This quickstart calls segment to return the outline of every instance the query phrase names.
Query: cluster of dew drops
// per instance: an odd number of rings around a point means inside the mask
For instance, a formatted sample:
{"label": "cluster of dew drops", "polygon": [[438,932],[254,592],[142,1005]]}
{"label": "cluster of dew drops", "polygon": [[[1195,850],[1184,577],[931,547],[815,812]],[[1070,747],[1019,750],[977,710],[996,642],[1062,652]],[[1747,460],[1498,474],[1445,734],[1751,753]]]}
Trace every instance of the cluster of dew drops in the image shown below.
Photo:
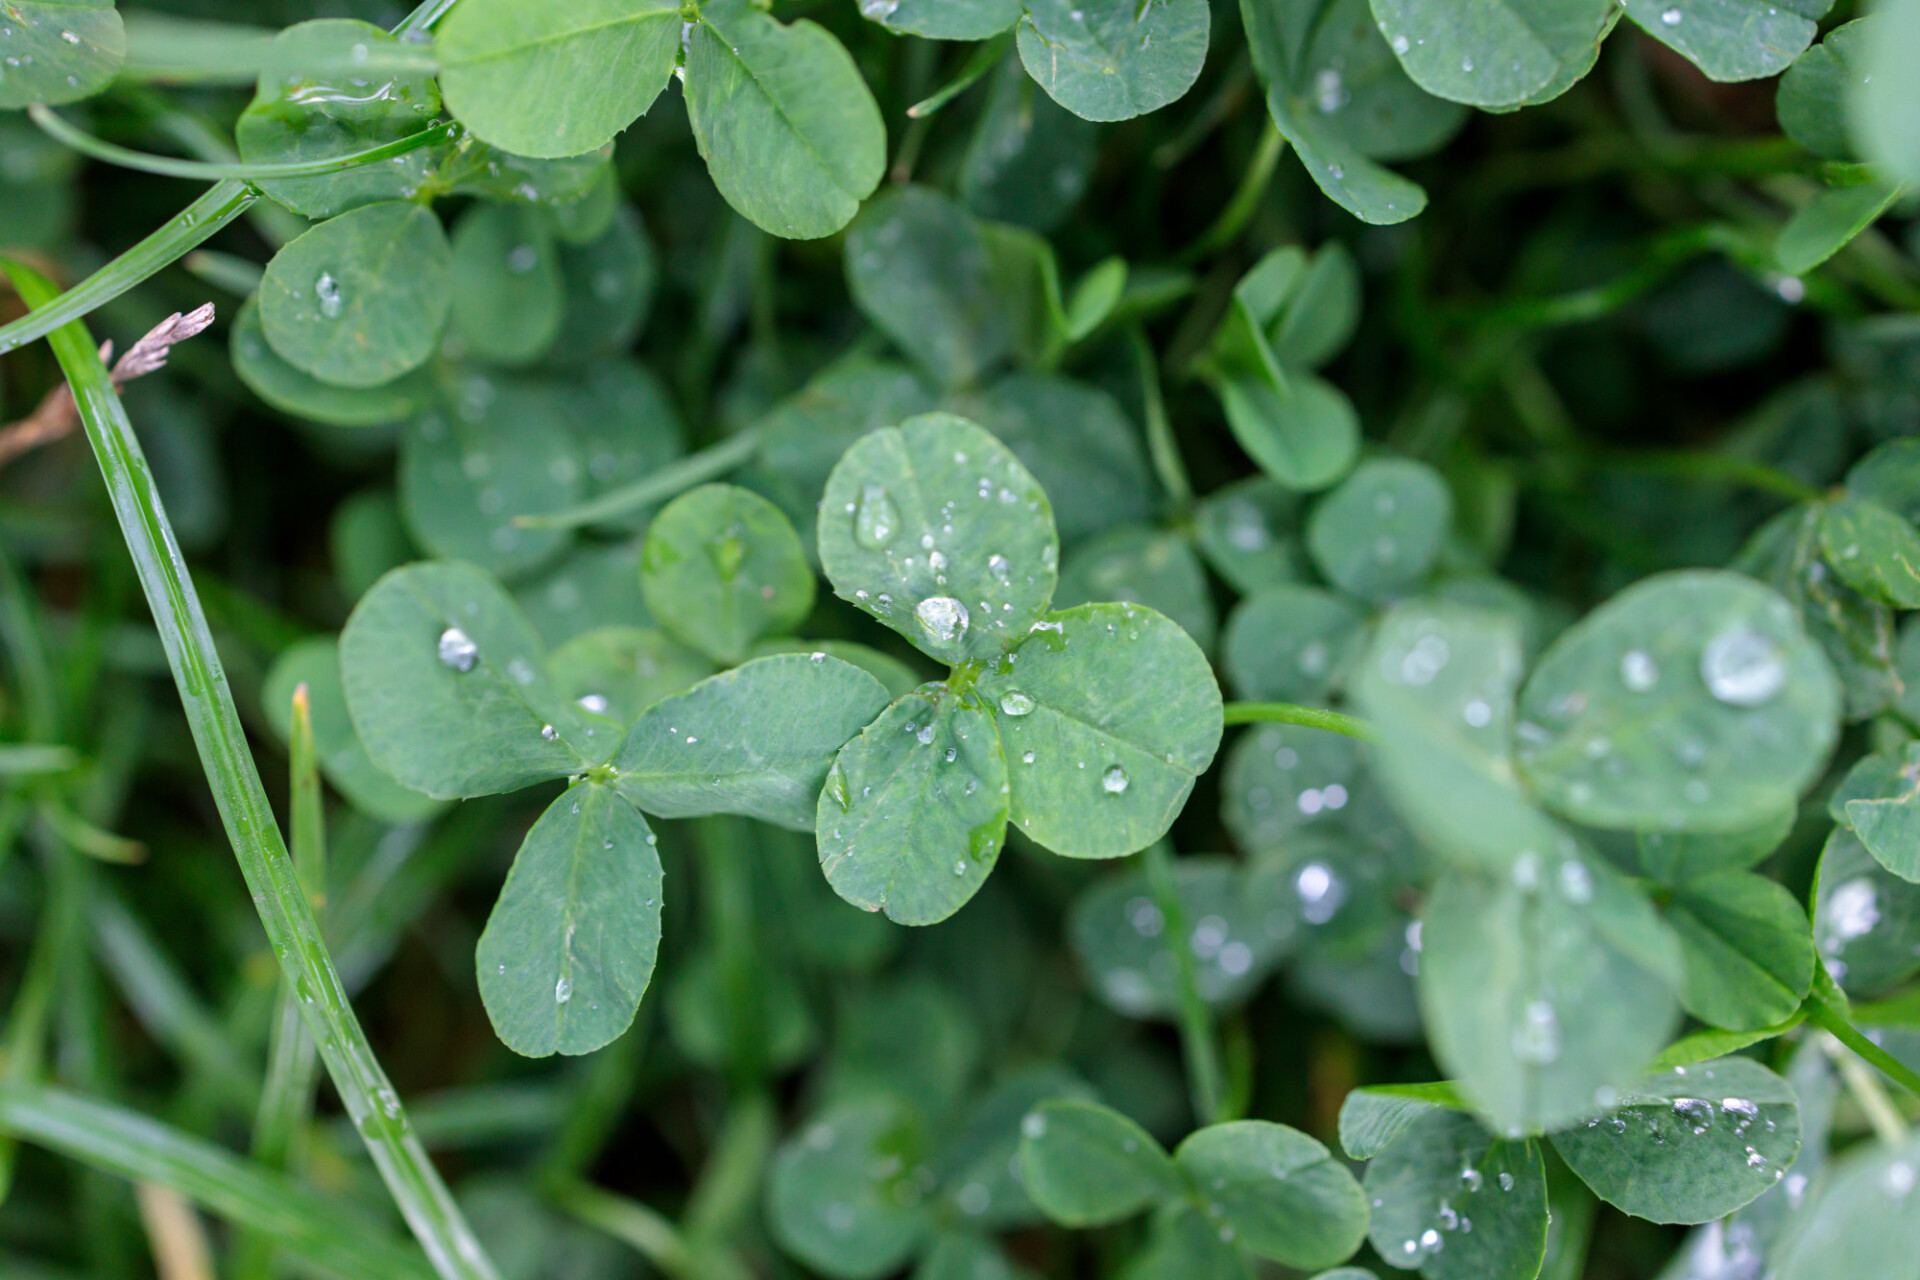
{"label": "cluster of dew drops", "polygon": [[[1452,1197],[1442,1197],[1435,1215],[1436,1225],[1425,1229],[1416,1237],[1405,1239],[1400,1246],[1400,1254],[1411,1261],[1407,1265],[1442,1251],[1447,1233],[1471,1234],[1473,1227],[1472,1218],[1452,1205]],[[1463,1194],[1469,1197],[1481,1193],[1487,1186],[1486,1175],[1469,1163],[1460,1173]],[[1511,1193],[1517,1184],[1512,1172],[1501,1170],[1496,1175],[1496,1184],[1501,1193]],[[1379,1197],[1370,1201],[1374,1209],[1382,1209],[1384,1202]]]}

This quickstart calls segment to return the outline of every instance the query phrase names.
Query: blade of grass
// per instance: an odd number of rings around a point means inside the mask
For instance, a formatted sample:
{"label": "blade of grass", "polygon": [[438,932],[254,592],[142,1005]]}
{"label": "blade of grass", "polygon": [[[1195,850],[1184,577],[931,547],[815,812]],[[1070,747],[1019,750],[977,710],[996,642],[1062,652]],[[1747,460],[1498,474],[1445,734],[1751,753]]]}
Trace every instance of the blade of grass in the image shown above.
{"label": "blade of grass", "polygon": [[[339,980],[257,771],[208,625],[129,419],[86,327],[76,321],[51,331],[51,344],[69,383],[159,632],[217,808],[283,973],[298,995],[304,1016],[346,1111],[360,1131],[390,1193],[439,1273],[450,1280],[494,1280],[497,1274],[405,1119],[404,1107],[373,1052]],[[50,305],[57,296],[50,282],[18,264],[3,264],[29,305]]]}
{"label": "blade of grass", "polygon": [[1283,703],[1257,703],[1233,702],[1225,705],[1224,722],[1228,726],[1252,723],[1284,723],[1325,730],[1364,740],[1372,740],[1377,736],[1373,726],[1360,718],[1328,709]]}
{"label": "blade of grass", "polygon": [[229,1221],[273,1234],[287,1249],[340,1276],[384,1280],[426,1280],[431,1275],[414,1249],[367,1222],[363,1215],[211,1143],[125,1109],[52,1087],[10,1082],[0,1084],[0,1131],[136,1182],[149,1182],[173,1189]]}
{"label": "blade of grass", "polygon": [[1156,841],[1143,854],[1150,893],[1163,918],[1168,947],[1176,965],[1178,1027],[1196,1124],[1202,1126],[1224,1121],[1225,1086],[1212,1014],[1200,995],[1191,948],[1184,944],[1189,936],[1185,910],[1173,878],[1173,864],[1165,841]]}
{"label": "blade of grass", "polygon": [[324,176],[374,164],[449,140],[459,127],[449,120],[386,144],[351,153],[317,160],[277,164],[232,163],[188,160],[139,152],[97,139],[74,126],[48,107],[36,103],[28,108],[28,115],[39,128],[60,144],[94,159],[128,169],[163,176],[194,179],[250,181]]}
{"label": "blade of grass", "polygon": [[515,525],[527,528],[575,528],[609,520],[663,500],[730,471],[750,460],[759,449],[759,436],[748,429],[661,468],[641,480],[561,512],[515,517]]}

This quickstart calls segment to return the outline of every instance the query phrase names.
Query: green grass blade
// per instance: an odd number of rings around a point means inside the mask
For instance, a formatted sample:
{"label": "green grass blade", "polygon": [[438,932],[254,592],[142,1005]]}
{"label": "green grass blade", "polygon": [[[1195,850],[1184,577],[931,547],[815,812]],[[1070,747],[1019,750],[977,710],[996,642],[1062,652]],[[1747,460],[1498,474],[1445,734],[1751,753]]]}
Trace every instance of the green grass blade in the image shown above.
{"label": "green grass blade", "polygon": [[36,103],[28,108],[28,115],[43,132],[69,148],[103,162],[146,173],[191,179],[257,181],[325,176],[376,163],[450,140],[458,127],[451,122],[443,122],[397,140],[352,153],[316,160],[276,164],[255,164],[200,161],[153,155],[124,148],[91,136],[63,119],[52,108]]}

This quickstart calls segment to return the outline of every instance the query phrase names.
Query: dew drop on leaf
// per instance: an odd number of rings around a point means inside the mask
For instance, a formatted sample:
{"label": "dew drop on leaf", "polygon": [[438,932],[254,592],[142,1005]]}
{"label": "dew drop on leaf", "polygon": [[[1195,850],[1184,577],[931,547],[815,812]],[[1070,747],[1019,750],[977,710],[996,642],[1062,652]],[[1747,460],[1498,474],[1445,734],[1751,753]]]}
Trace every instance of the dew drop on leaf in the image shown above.
{"label": "dew drop on leaf", "polygon": [[1747,707],[1764,704],[1778,694],[1785,684],[1786,670],[1781,654],[1769,638],[1750,628],[1742,626],[1729,629],[1710,640],[1702,652],[1701,675],[1712,695],[1718,700],[1729,705]]}
{"label": "dew drop on leaf", "polygon": [[540,733],[542,738],[547,741],[557,741],[559,734],[555,727],[551,724],[544,724],[541,729]]}
{"label": "dew drop on leaf", "polygon": [[562,976],[557,980],[555,988],[555,999],[557,1004],[564,1004],[570,1001],[572,994],[572,985],[568,977]]}
{"label": "dew drop on leaf", "polygon": [[897,509],[887,490],[882,486],[869,484],[864,486],[855,512],[854,533],[856,542],[866,549],[878,551],[887,547],[900,529],[900,520]]}
{"label": "dew drop on leaf", "polygon": [[478,659],[478,645],[459,627],[449,627],[440,634],[437,646],[437,654],[439,662],[457,672],[464,673],[472,670]]}
{"label": "dew drop on leaf", "polygon": [[931,638],[940,643],[952,643],[964,634],[969,624],[969,615],[963,603],[953,597],[935,596],[922,600],[915,608],[915,617]]}
{"label": "dew drop on leaf", "polygon": [[1620,665],[1620,676],[1623,686],[1632,692],[1643,693],[1652,690],[1658,682],[1659,676],[1658,667],[1652,656],[1642,650],[1634,649],[1623,655]]}
{"label": "dew drop on leaf", "polygon": [[1001,695],[999,702],[1000,710],[1005,714],[1012,717],[1023,717],[1030,714],[1035,709],[1035,702],[1028,694],[1015,690],[1009,690]]}
{"label": "dew drop on leaf", "polygon": [[1124,768],[1117,763],[1107,768],[1102,775],[1102,789],[1109,794],[1117,795],[1126,791],[1130,780]]}
{"label": "dew drop on leaf", "polygon": [[316,280],[314,287],[322,315],[328,319],[337,318],[342,314],[344,303],[338,281],[328,273],[323,272]]}

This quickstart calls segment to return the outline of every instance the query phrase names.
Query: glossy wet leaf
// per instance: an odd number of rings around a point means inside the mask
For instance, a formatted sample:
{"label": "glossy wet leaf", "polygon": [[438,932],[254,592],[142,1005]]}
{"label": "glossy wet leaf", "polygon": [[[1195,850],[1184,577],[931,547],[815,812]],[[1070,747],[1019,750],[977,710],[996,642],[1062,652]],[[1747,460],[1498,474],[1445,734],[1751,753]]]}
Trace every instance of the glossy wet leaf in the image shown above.
{"label": "glossy wet leaf", "polygon": [[1698,877],[1745,870],[1761,862],[1785,841],[1797,818],[1797,805],[1782,805],[1754,826],[1727,833],[1642,832],[1638,838],[1639,862],[1648,875],[1668,884],[1680,884]]}
{"label": "glossy wet leaf", "polygon": [[1666,1040],[1676,1012],[1672,988],[1680,969],[1677,943],[1640,892],[1598,860],[1544,852],[1519,858],[1505,874],[1463,870],[1448,872],[1437,883],[1424,911],[1419,978],[1422,1009],[1436,1059],[1456,1079],[1461,1093],[1503,1134],[1547,1130],[1591,1113],[1597,1089],[1626,1089]]}
{"label": "glossy wet leaf", "polygon": [[680,13],[668,0],[574,0],[562,6],[524,6],[508,0],[461,0],[436,29],[435,49],[441,64],[441,84],[450,112],[481,139],[510,152],[531,157],[565,157],[591,151],[607,143],[648,109],[672,73],[681,43]]}
{"label": "glossy wet leaf", "polygon": [[707,485],[683,494],[663,509],[650,525],[641,555],[641,585],[652,612],[673,636],[724,665],[740,662],[756,639],[789,629],[807,615],[813,603],[814,578],[796,533],[784,515],[767,500],[747,490],[727,485]]}
{"label": "glossy wet leaf", "polygon": [[1304,491],[1318,490],[1335,482],[1351,468],[1359,451],[1359,420],[1350,400],[1334,386],[1303,372],[1292,376],[1284,388],[1264,379],[1230,375],[1216,384],[1233,436],[1267,475],[1288,488]]}
{"label": "glossy wet leaf", "polygon": [[826,655],[781,654],[757,659],[698,683],[688,691],[654,704],[630,729],[611,761],[616,789],[648,813],[670,818],[734,812],[802,831],[812,828],[816,799],[836,752],[887,705],[885,690],[866,672]]}
{"label": "glossy wet leaf", "polygon": [[1407,591],[1423,577],[1438,555],[1450,523],[1451,499],[1444,481],[1431,468],[1408,459],[1383,458],[1366,461],[1316,506],[1307,525],[1307,546],[1322,574],[1333,584],[1362,599],[1385,600]]}
{"label": "glossy wet leaf", "polygon": [[1013,333],[1006,303],[993,287],[987,245],[976,218],[963,205],[925,187],[893,187],[868,204],[848,232],[845,262],[849,288],[857,306],[912,359],[936,379],[950,386],[968,383],[1011,354]]}
{"label": "glossy wet leaf", "polygon": [[1175,1152],[1175,1162],[1191,1180],[1210,1217],[1231,1230],[1233,1241],[1256,1256],[1300,1269],[1336,1264],[1351,1255],[1365,1236],[1368,1217],[1367,1201],[1356,1179],[1319,1142],[1287,1126],[1260,1121],[1241,1121],[1207,1127],[1188,1137]]}
{"label": "glossy wet leaf", "polygon": [[1548,1228],[1546,1176],[1538,1144],[1530,1140],[1501,1140],[1472,1117],[1449,1109],[1432,1109],[1416,1117],[1367,1165],[1363,1188],[1373,1207],[1368,1236],[1380,1258],[1401,1269],[1418,1269],[1430,1280],[1530,1280],[1538,1274],[1545,1252]]}
{"label": "glossy wet leaf", "polygon": [[423,411],[432,401],[432,383],[419,372],[371,387],[346,387],[323,381],[285,361],[266,340],[257,297],[251,297],[240,307],[229,335],[232,366],[242,383],[273,408],[300,418],[347,427],[376,426],[405,420]]}
{"label": "glossy wet leaf", "polygon": [[824,875],[842,898],[904,924],[931,924],[948,917],[977,892],[996,862],[1007,824],[1007,767],[991,714],[976,701],[933,685],[897,700],[840,751],[819,795],[815,827]]}
{"label": "glossy wet leaf", "polygon": [[[1862,761],[1841,785],[1829,807],[1842,805],[1842,818],[1868,850],[1888,870],[1908,881],[1920,881],[1920,784],[1914,777],[1920,770],[1920,753],[1910,743],[1899,763],[1873,756]],[[1869,784],[1859,785],[1862,773],[1872,773]]]}
{"label": "glossy wet leaf", "polygon": [[836,640],[814,640],[785,636],[760,641],[753,646],[751,656],[758,657],[781,653],[808,653],[823,652],[857,667],[871,675],[896,699],[912,692],[925,682],[925,675],[897,657],[856,642]]}
{"label": "glossy wet leaf", "polygon": [[949,414],[928,414],[867,435],[848,449],[829,477],[818,515],[820,559],[838,595],[885,623],[927,654],[946,662],[990,660],[1024,638],[1046,608],[1057,579],[1057,544],[1050,507],[1041,485],[998,440],[972,423]]}
{"label": "glossy wet leaf", "polygon": [[281,742],[290,740],[292,721],[291,700],[295,687],[306,686],[318,763],[325,777],[356,809],[391,823],[417,822],[430,817],[442,809],[439,801],[401,786],[374,765],[354,729],[342,690],[337,642],[332,637],[318,637],[297,643],[282,652],[269,670],[260,691],[262,709]]}
{"label": "glossy wet leaf", "polygon": [[1094,604],[1052,614],[978,685],[999,726],[1011,789],[1011,817],[1022,833],[1054,852],[1073,857],[1117,857],[1139,850],[1165,833],[1218,748],[1222,723],[1220,694],[1204,655],[1184,631],[1155,611],[1134,605]]}
{"label": "glossy wet leaf", "polygon": [[1820,539],[1826,563],[1850,585],[1868,597],[1904,609],[1920,607],[1920,533],[1906,517],[1867,499],[1843,496],[1825,507],[1821,515]]}
{"label": "glossy wet leaf", "polygon": [[1834,28],[1822,41],[1796,60],[1780,81],[1775,104],[1779,122],[1786,135],[1820,156],[1844,161],[1856,155],[1848,129],[1848,95],[1858,87],[1875,23],[1863,18]]}
{"label": "glossy wet leaf", "polygon": [[1154,512],[1152,481],[1137,429],[1111,394],[1085,383],[1054,375],[1021,372],[1008,375],[982,391],[961,396],[953,408],[983,426],[1011,450],[1047,491],[1061,541],[1069,545],[1110,526],[1150,518]]}
{"label": "glossy wet leaf", "polygon": [[1522,695],[1518,761],[1528,781],[1549,805],[1579,822],[1604,827],[1709,831],[1738,830],[1759,813],[1790,803],[1820,772],[1837,735],[1840,693],[1824,657],[1804,632],[1787,601],[1763,585],[1730,573],[1666,573],[1643,581],[1605,603],[1556,641],[1537,666]]}
{"label": "glossy wet leaf", "polygon": [[1684,971],[1679,996],[1688,1012],[1711,1026],[1750,1031],[1777,1024],[1799,1009],[1812,981],[1816,952],[1805,908],[1784,886],[1762,877],[1737,871],[1694,878],[1675,891],[1665,917],[1681,943]]}
{"label": "glossy wet leaf", "polygon": [[1028,73],[1060,104],[1081,117],[1097,121],[1121,121],[1156,110],[1182,97],[1198,77],[1208,49],[1209,7],[1205,0],[1159,0],[1144,7],[1131,0],[1026,0],[1026,16],[1017,29],[1017,47]]}
{"label": "glossy wet leaf", "polygon": [[1372,0],[1373,12],[1387,40],[1412,79],[1429,92],[1454,101],[1489,108],[1508,108],[1556,97],[1592,68],[1602,41],[1618,16],[1611,0],[1478,0],[1459,9],[1433,7],[1416,0]]}
{"label": "glossy wet leaf", "polygon": [[886,132],[873,97],[844,47],[824,29],[805,19],[783,25],[745,0],[718,0],[703,5],[689,37],[685,61],[687,109],[697,144],[715,184],[729,204],[762,229],[786,238],[809,239],[831,234],[847,224],[878,183],[885,165]]}
{"label": "glossy wet leaf", "polygon": [[1920,1278],[1920,1216],[1911,1211],[1911,1199],[1920,1165],[1920,1140],[1910,1139],[1898,1145],[1862,1143],[1834,1164],[1823,1189],[1770,1261],[1778,1280],[1821,1280],[1834,1275],[1870,1275],[1893,1280]]}
{"label": "glossy wet leaf", "polygon": [[1699,1223],[1723,1217],[1771,1188],[1793,1162],[1802,1143],[1798,1101],[1788,1083],[1750,1058],[1727,1057],[1656,1073],[1623,1094],[1618,1109],[1552,1135],[1554,1149],[1599,1197],[1635,1216],[1659,1222]]}
{"label": "glossy wet leaf", "polygon": [[862,15],[893,32],[931,39],[966,41],[982,40],[1012,27],[1021,17],[1022,7],[1018,0],[866,0],[861,6]]}
{"label": "glossy wet leaf", "polygon": [[1920,971],[1920,952],[1916,952],[1915,939],[1920,937],[1920,887],[1894,875],[1879,863],[1852,832],[1843,827],[1833,830],[1822,853],[1812,911],[1814,938],[1827,971],[1851,994],[1875,994]]}
{"label": "glossy wet leaf", "polygon": [[1186,946],[1193,958],[1196,986],[1202,999],[1211,1005],[1234,1006],[1246,1000],[1270,975],[1294,944],[1298,923],[1290,902],[1259,890],[1272,887],[1229,858],[1199,857],[1176,860],[1172,877],[1184,918],[1184,934],[1174,936],[1143,872],[1133,871],[1099,880],[1076,897],[1067,919],[1067,935],[1096,996],[1110,1008],[1131,1018],[1168,1018],[1179,1008],[1179,974],[1174,948]]}
{"label": "glossy wet leaf", "polygon": [[401,507],[410,532],[421,546],[433,554],[470,561],[504,578],[521,575],[555,559],[574,539],[569,530],[519,528],[515,516],[561,510],[579,501],[584,481],[577,443],[568,429],[570,403],[563,389],[549,384],[493,378],[474,372],[454,383],[440,404],[410,425],[403,436],[399,472]]}
{"label": "glossy wet leaf", "polygon": [[1365,773],[1362,745],[1353,739],[1314,728],[1271,724],[1253,727],[1243,732],[1230,750],[1221,782],[1223,795],[1222,818],[1241,846],[1252,851],[1278,850],[1292,846],[1292,837],[1308,828],[1339,823]]}
{"label": "glossy wet leaf", "polygon": [[918,1127],[902,1106],[890,1099],[866,1096],[827,1107],[777,1150],[767,1175],[766,1214],[773,1236],[785,1249],[824,1274],[849,1280],[875,1280],[898,1269],[916,1252],[928,1230],[915,1177],[922,1145]]}
{"label": "glossy wet leaf", "polygon": [[[1352,340],[1360,319],[1362,292],[1361,272],[1351,253],[1338,241],[1330,241],[1315,253],[1300,276],[1270,334],[1274,353],[1287,368],[1318,368],[1339,353]],[[1342,0],[1356,20],[1371,25],[1359,0]]]}
{"label": "glossy wet leaf", "polygon": [[1795,276],[1809,272],[1848,245],[1894,204],[1901,193],[1897,187],[1871,182],[1860,185],[1819,190],[1789,218],[1776,243],[1775,258],[1782,270]]}
{"label": "glossy wet leaf", "polygon": [[1078,1229],[1128,1218],[1162,1198],[1182,1192],[1183,1178],[1166,1153],[1152,1137],[1123,1114],[1091,1101],[1063,1100],[1043,1103],[1028,1113],[1021,1125],[1022,1137],[1018,1156],[1024,1188],[1051,1220]]}
{"label": "glossy wet leaf", "polygon": [[1089,602],[1138,603],[1157,610],[1181,626],[1204,649],[1212,649],[1216,624],[1211,590],[1189,540],[1177,534],[1139,525],[1117,527],[1083,545],[1064,561],[1054,602],[1062,608]]}
{"label": "glossy wet leaf", "polygon": [[1336,594],[1314,587],[1281,583],[1245,597],[1229,617],[1222,644],[1221,660],[1237,696],[1250,701],[1320,702],[1356,656],[1366,618],[1358,607]]}
{"label": "glossy wet leaf", "polygon": [[1909,73],[1920,55],[1920,4],[1912,0],[1896,0],[1876,8],[1873,18],[1875,26],[1861,62],[1861,75],[1848,94],[1853,137],[1863,157],[1881,168],[1890,177],[1904,184],[1920,183],[1920,83]]}
{"label": "glossy wet leaf", "polygon": [[1338,1121],[1341,1144],[1348,1157],[1356,1161],[1371,1160],[1391,1146],[1419,1119],[1441,1109],[1463,1110],[1465,1105],[1449,1083],[1438,1082],[1427,1084],[1371,1086],[1352,1090],[1343,1102]]}
{"label": "glossy wet leaf", "polygon": [[654,623],[643,602],[638,581],[639,543],[578,543],[564,557],[516,585],[514,596],[549,645],[557,645],[596,628],[621,626],[651,627]]}
{"label": "glossy wet leaf", "polygon": [[545,648],[523,613],[492,578],[471,565],[445,561],[412,564],[385,575],[357,604],[340,639],[342,683],[353,723],[375,764],[405,786],[443,799],[508,791],[573,772],[604,757],[605,736],[596,744],[544,673]]}
{"label": "glossy wet leaf", "polygon": [[497,1034],[512,1050],[530,1056],[589,1053],[626,1031],[651,978],[660,937],[662,869],[645,818],[609,786],[579,782],[555,799],[524,840],[476,950],[476,967],[481,996]]}
{"label": "glossy wet leaf", "polygon": [[[279,164],[320,160],[362,151],[404,138],[429,126],[440,109],[439,93],[432,75],[419,70],[352,72],[337,69],[319,73],[275,69],[272,65],[260,77],[253,100],[234,125],[235,144],[242,159],[250,163]],[[412,197],[426,182],[436,161],[433,151],[421,149],[383,163],[363,165],[324,177],[262,180],[258,185],[267,195],[305,217],[324,219],[368,203]],[[366,62],[379,53],[402,51],[401,42],[374,24],[346,19],[320,19],[290,26],[275,36],[268,58],[278,55],[292,68],[317,55],[351,62],[351,50],[360,49]]]}
{"label": "glossy wet leaf", "polygon": [[1125,1280],[1243,1280],[1250,1270],[1245,1255],[1231,1241],[1222,1239],[1222,1227],[1189,1200],[1167,1201],[1154,1215],[1146,1246],[1123,1273]]}
{"label": "glossy wet leaf", "polygon": [[101,90],[119,70],[126,55],[126,37],[122,19],[111,0],[11,0],[0,14],[0,45],[8,50],[4,66],[0,66],[0,109],[19,109],[34,103],[59,104],[87,97]]}
{"label": "glossy wet leaf", "polygon": [[556,340],[563,316],[564,288],[558,248],[543,220],[531,206],[479,203],[464,213],[452,236],[453,271],[451,337],[469,357],[490,364],[520,366],[536,362]]}
{"label": "glossy wet leaf", "polygon": [[1624,11],[1642,29],[1698,66],[1712,81],[1751,81],[1780,73],[1805,52],[1817,33],[1819,20],[1833,4],[1830,0],[1622,0]]}
{"label": "glossy wet leaf", "polygon": [[1261,476],[1228,485],[1199,501],[1195,513],[1197,545],[1211,567],[1237,591],[1247,596],[1276,584],[1296,581],[1303,576],[1304,557],[1297,536],[1300,500],[1287,489]]}
{"label": "glossy wet leaf", "polygon": [[620,733],[659,700],[680,693],[713,673],[713,664],[701,654],[681,646],[659,630],[617,625],[584,632],[555,647],[547,663],[554,684],[584,712],[607,719]]}
{"label": "glossy wet leaf", "polygon": [[1023,1121],[1036,1107],[1060,1100],[1092,1100],[1095,1091],[1070,1070],[1052,1063],[1014,1068],[967,1107],[966,1113],[942,1147],[939,1159],[941,1203],[957,1213],[959,1223],[978,1232],[1041,1224],[1047,1217],[1028,1194],[1020,1154]]}
{"label": "glossy wet leaf", "polygon": [[317,225],[282,248],[269,263],[258,295],[264,331],[275,352],[295,367],[325,382],[362,389],[389,382],[424,363],[434,350],[449,314],[451,294],[451,252],[439,222],[429,210],[406,202],[390,201],[361,207]]}

